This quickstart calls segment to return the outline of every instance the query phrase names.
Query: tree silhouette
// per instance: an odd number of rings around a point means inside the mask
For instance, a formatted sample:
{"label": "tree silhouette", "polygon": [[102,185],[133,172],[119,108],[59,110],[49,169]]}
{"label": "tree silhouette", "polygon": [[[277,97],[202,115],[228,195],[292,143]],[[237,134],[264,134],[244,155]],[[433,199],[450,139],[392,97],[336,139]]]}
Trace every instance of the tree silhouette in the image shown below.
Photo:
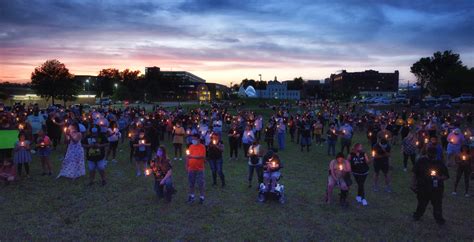
{"label": "tree silhouette", "polygon": [[59,99],[65,102],[67,101],[74,100],[76,95],[78,94],[81,89],[81,84],[74,80],[73,76],[65,66],[65,65],[57,60],[53,59],[54,60],[48,60],[40,66],[36,67],[34,71],[31,75],[31,86],[33,90],[35,90],[36,94],[48,99],[51,98],[53,104],[55,103],[55,99]]}
{"label": "tree silhouette", "polygon": [[106,69],[102,69],[99,74],[97,80],[97,84],[95,87],[96,94],[101,97],[105,96],[109,96],[113,94],[114,92],[114,84],[119,83],[121,79],[121,76],[119,70],[114,68],[110,68]]}

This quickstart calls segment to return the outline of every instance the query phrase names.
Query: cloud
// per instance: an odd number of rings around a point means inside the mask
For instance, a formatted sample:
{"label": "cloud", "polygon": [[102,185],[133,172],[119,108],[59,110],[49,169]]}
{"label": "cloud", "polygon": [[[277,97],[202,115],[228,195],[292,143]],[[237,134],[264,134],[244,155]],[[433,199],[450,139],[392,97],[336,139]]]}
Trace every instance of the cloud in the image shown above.
{"label": "cloud", "polygon": [[[415,1],[337,0],[333,1],[311,0],[296,1],[292,0],[167,0],[159,1],[145,0],[103,1],[87,0],[18,0],[0,2],[0,80],[28,80],[33,68],[50,58],[57,58],[64,62],[73,70],[79,72],[97,72],[103,67],[141,67],[158,64],[164,68],[186,68],[203,74],[211,80],[223,79],[239,81],[239,75],[246,76],[245,70],[252,73],[258,68],[284,75],[296,75],[314,79],[327,77],[336,70],[374,68],[389,70],[399,69],[403,78],[414,79],[409,72],[409,66],[420,57],[431,55],[434,51],[452,49],[463,56],[472,57],[474,53],[472,42],[474,30],[474,1]],[[473,66],[474,59],[462,59],[467,64]]]}

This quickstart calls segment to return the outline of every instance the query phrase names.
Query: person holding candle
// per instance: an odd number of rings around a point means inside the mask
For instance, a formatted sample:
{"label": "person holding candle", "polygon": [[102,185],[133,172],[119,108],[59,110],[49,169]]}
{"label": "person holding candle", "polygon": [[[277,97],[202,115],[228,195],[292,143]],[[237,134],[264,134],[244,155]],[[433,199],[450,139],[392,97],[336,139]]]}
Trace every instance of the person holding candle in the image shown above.
{"label": "person holding candle", "polygon": [[249,148],[251,145],[255,140],[255,136],[250,126],[246,126],[242,136],[242,142],[244,154],[245,158],[248,158],[248,152]]}
{"label": "person holding candle", "polygon": [[266,188],[269,189],[269,192],[275,192],[275,188],[277,184],[278,179],[280,178],[281,174],[280,170],[284,167],[281,160],[276,152],[276,150],[272,149],[267,152],[263,158],[265,162],[263,165],[263,181],[265,185]]}
{"label": "person holding candle", "polygon": [[441,225],[445,223],[442,213],[442,201],[444,190],[444,181],[450,178],[447,167],[442,161],[436,159],[436,149],[432,147],[427,150],[427,155],[420,158],[415,164],[413,171],[414,175],[413,177],[411,189],[416,193],[418,202],[416,210],[413,215],[414,220],[417,221],[422,217],[426,209],[427,205],[431,202],[433,209],[433,215],[437,223]]}
{"label": "person holding candle", "polygon": [[267,145],[267,149],[273,149],[274,147],[274,143],[275,129],[274,125],[271,124],[273,123],[268,123],[265,129],[265,138],[264,138]]}
{"label": "person holding candle", "polygon": [[15,141],[13,159],[14,163],[17,167],[17,175],[21,178],[22,168],[24,166],[26,174],[26,177],[29,178],[30,169],[29,164],[31,162],[30,141],[26,140],[25,134],[21,131],[18,136],[18,140],[16,143]]}
{"label": "person holding candle", "polygon": [[133,145],[135,149],[134,155],[135,153],[136,171],[136,175],[137,177],[141,176],[141,171],[145,170],[146,165],[147,160],[148,162],[148,156],[147,156],[149,148],[151,144],[145,140],[145,134],[144,130],[140,130],[137,142]]}
{"label": "person holding candle", "polygon": [[40,159],[42,167],[42,176],[44,176],[48,174],[50,177],[52,174],[52,165],[50,160],[51,148],[51,143],[52,143],[49,137],[49,135],[48,137],[42,129],[38,134],[38,137],[36,142],[37,146],[37,153]]}
{"label": "person holding candle", "polygon": [[167,158],[166,151],[165,147],[161,146],[157,149],[156,156],[150,163],[150,168],[151,172],[154,176],[155,179],[154,184],[154,189],[159,199],[164,198],[167,203],[171,202],[172,196],[176,191],[173,186],[172,179],[172,166],[169,159]]}
{"label": "person holding candle", "polygon": [[376,193],[378,190],[378,182],[380,170],[384,174],[386,187],[385,190],[387,193],[392,191],[390,184],[391,181],[388,173],[389,171],[389,167],[391,147],[387,139],[383,138],[372,148],[372,156],[374,164],[374,187],[373,189]]}
{"label": "person holding candle", "polygon": [[140,129],[142,126],[143,125],[139,122],[133,122],[135,123],[131,123],[128,129],[129,147],[130,147],[129,160],[131,164],[136,151],[134,144],[138,144],[138,137]]}
{"label": "person holding candle", "polygon": [[112,162],[116,163],[117,162],[115,158],[116,158],[116,153],[120,137],[121,137],[121,133],[115,121],[111,121],[110,124],[110,128],[107,129],[107,139],[109,143],[109,146],[105,160],[108,160],[108,158],[110,155],[111,152],[112,154]]}
{"label": "person holding candle", "polygon": [[350,148],[352,141],[353,133],[353,129],[348,120],[346,120],[341,128],[339,133],[341,137],[341,151],[343,154],[345,148],[347,149],[347,153],[349,153]]}
{"label": "person holding candle", "polygon": [[455,157],[460,153],[461,147],[465,140],[464,136],[459,128],[456,128],[449,134],[447,138],[448,142],[447,149],[447,156],[446,165],[449,166],[453,165],[455,162]]}
{"label": "person holding candle", "polygon": [[285,123],[284,123],[282,118],[279,118],[277,122],[277,127],[276,129],[277,133],[277,137],[279,148],[279,150],[284,150],[285,148],[285,138],[286,128]]}
{"label": "person holding candle", "polygon": [[240,133],[238,130],[236,125],[234,124],[231,125],[233,126],[229,129],[228,134],[229,143],[230,153],[230,160],[234,159],[237,160],[238,158],[238,150],[240,139]]}
{"label": "person holding candle", "polygon": [[465,197],[470,197],[469,192],[468,194],[469,188],[469,181],[472,170],[471,168],[472,160],[472,155],[471,157],[469,146],[465,145],[463,145],[461,149],[461,152],[455,157],[455,161],[458,167],[457,166],[456,175],[456,179],[454,185],[454,190],[451,195],[457,195],[457,188],[460,180],[463,175],[464,175],[465,190]]}
{"label": "person holding candle", "polygon": [[313,124],[313,138],[315,138],[316,145],[323,145],[322,143],[322,139],[323,125],[319,119],[318,118],[315,124]]}
{"label": "person holding candle", "polygon": [[177,122],[174,128],[172,133],[173,135],[173,141],[172,141],[174,148],[174,156],[175,154],[174,160],[177,160],[179,157],[179,160],[182,160],[182,147],[184,143],[184,137],[186,133],[183,127],[181,127],[181,123],[179,122]]}
{"label": "person holding candle", "polygon": [[248,149],[247,153],[249,154],[248,161],[248,188],[252,187],[252,183],[254,171],[256,171],[257,179],[259,184],[263,182],[263,166],[262,157],[263,151],[258,141],[256,139]]}
{"label": "person holding candle", "polygon": [[83,141],[83,147],[85,148],[86,156],[88,163],[90,180],[89,185],[93,185],[95,177],[96,170],[98,171],[101,177],[103,186],[106,185],[105,169],[106,163],[105,157],[106,155],[105,149],[107,145],[107,140],[104,134],[100,132],[99,128],[96,124],[91,128],[89,133]]}
{"label": "person holding candle", "polygon": [[300,151],[303,152],[305,145],[308,153],[311,145],[311,125],[308,120],[307,121],[304,117],[301,123],[300,132],[301,139],[300,144],[301,148]]}
{"label": "person holding candle", "polygon": [[335,186],[339,187],[341,189],[340,198],[340,202],[342,206],[347,206],[346,200],[348,192],[349,187],[346,181],[346,177],[351,171],[351,167],[349,162],[345,158],[343,153],[338,153],[335,159],[330,162],[329,167],[329,171],[327,188],[326,201],[329,205],[331,203],[332,193]]}
{"label": "person holding candle", "polygon": [[45,124],[45,119],[43,115],[40,115],[38,106],[35,106],[33,109],[33,113],[27,117],[27,121],[30,125],[32,130],[33,140],[36,140],[39,130],[43,129],[43,125]]}
{"label": "person holding candle", "polygon": [[67,134],[67,139],[69,142],[65,156],[62,163],[62,167],[60,172],[57,177],[57,179],[61,177],[65,177],[75,179],[81,176],[84,176],[86,172],[85,170],[84,153],[83,148],[81,144],[82,136],[77,125],[71,125],[67,128],[68,130]]}
{"label": "person holding candle", "polygon": [[356,198],[357,202],[361,203],[363,206],[367,206],[368,203],[365,197],[365,182],[367,177],[369,173],[369,166],[370,160],[367,155],[363,150],[362,144],[356,143],[353,148],[347,159],[350,163],[352,174],[358,186],[358,192]]}
{"label": "person holding candle", "polygon": [[219,175],[221,182],[221,186],[224,187],[225,185],[225,177],[223,171],[223,159],[222,155],[224,150],[224,145],[222,141],[220,139],[218,134],[217,133],[213,133],[210,144],[208,146],[208,152],[207,150],[208,158],[208,162],[210,166],[212,172],[213,186],[215,186],[217,181],[217,175]]}
{"label": "person holding candle", "polygon": [[187,151],[188,153],[186,157],[186,164],[185,166],[188,174],[189,192],[188,199],[188,203],[193,203],[195,199],[195,185],[197,184],[198,188],[200,192],[200,204],[203,204],[205,199],[204,192],[205,185],[204,182],[204,166],[206,155],[206,147],[200,143],[200,140],[198,136],[194,136],[192,143]]}

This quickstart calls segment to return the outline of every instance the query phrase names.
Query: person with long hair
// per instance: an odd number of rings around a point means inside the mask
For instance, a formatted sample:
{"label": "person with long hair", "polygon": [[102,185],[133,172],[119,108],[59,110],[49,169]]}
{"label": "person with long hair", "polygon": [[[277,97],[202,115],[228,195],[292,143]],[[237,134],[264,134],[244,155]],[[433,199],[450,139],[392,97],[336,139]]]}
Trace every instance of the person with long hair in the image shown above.
{"label": "person with long hair", "polygon": [[408,162],[408,158],[410,158],[412,165],[413,166],[414,166],[416,158],[417,152],[417,138],[415,134],[416,133],[411,132],[403,139],[401,149],[403,156],[403,164],[404,168],[403,169],[406,173]]}
{"label": "person with long hair", "polygon": [[62,163],[62,167],[60,172],[56,178],[65,177],[75,179],[85,175],[86,171],[85,172],[84,150],[81,143],[82,135],[79,131],[77,124],[74,124],[67,127],[65,131],[68,141],[69,141],[66,153]]}
{"label": "person with long hair", "polygon": [[362,144],[356,143],[353,147],[351,153],[349,154],[347,159],[350,163],[353,176],[357,184],[358,188],[358,192],[356,198],[357,202],[361,203],[363,206],[367,206],[368,203],[365,197],[365,182],[369,172],[369,166],[370,160],[365,152],[364,152]]}
{"label": "person with long hair", "polygon": [[107,130],[107,139],[109,143],[109,146],[105,160],[108,160],[109,157],[112,152],[112,162],[116,163],[116,153],[119,141],[122,135],[120,131],[116,122],[111,120],[110,125],[110,126]]}
{"label": "person with long hair", "polygon": [[[155,179],[154,184],[154,189],[159,199],[164,198],[166,202],[171,202],[172,196],[176,191],[173,186],[172,179],[172,166],[167,156],[166,148],[164,146],[160,146],[157,150],[155,158],[150,161],[150,167],[149,169],[154,176]],[[146,172],[147,176],[150,172]]]}

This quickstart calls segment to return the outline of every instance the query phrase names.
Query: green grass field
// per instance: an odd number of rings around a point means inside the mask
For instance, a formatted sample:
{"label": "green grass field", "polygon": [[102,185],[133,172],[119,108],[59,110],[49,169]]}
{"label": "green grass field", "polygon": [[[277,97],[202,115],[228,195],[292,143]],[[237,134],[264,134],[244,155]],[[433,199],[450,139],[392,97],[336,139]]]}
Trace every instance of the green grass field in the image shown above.
{"label": "green grass field", "polygon": [[[342,208],[336,203],[327,206],[323,201],[327,176],[327,165],[331,158],[326,155],[326,146],[312,146],[310,153],[300,153],[298,145],[289,142],[288,135],[287,149],[279,154],[285,163],[281,183],[285,185],[288,202],[283,205],[273,202],[261,204],[256,202],[257,192],[255,188],[247,188],[247,163],[243,159],[230,162],[225,158],[224,169],[228,187],[212,187],[210,169],[206,169],[207,196],[205,204],[186,205],[187,191],[187,182],[183,161],[174,161],[174,184],[178,191],[171,204],[159,203],[154,193],[152,177],[135,177],[135,166],[128,161],[128,145],[124,143],[118,157],[119,164],[109,163],[107,168],[108,184],[104,187],[98,185],[87,187],[88,177],[72,180],[41,176],[39,160],[35,157],[32,166],[31,178],[0,188],[0,241],[23,240],[174,240],[253,241],[257,240],[276,241],[287,240],[300,241],[317,240],[428,241],[472,241],[474,237],[474,198],[451,197],[455,170],[450,170],[451,179],[446,184],[444,204],[444,215],[448,223],[441,228],[434,222],[431,206],[420,222],[413,222],[411,217],[416,205],[415,195],[408,189],[411,174],[403,172],[399,146],[394,147],[393,158],[393,193],[372,192],[372,175],[366,183],[368,207],[359,206],[355,200],[356,185],[351,188],[348,208]],[[56,175],[60,168],[59,158],[64,154],[64,145],[52,155]],[[354,142],[366,143],[362,133],[357,133]],[[335,190],[333,200],[338,201],[338,191]],[[170,149],[170,142],[165,139],[165,145]],[[460,184],[459,191],[463,191],[464,185]]]}

